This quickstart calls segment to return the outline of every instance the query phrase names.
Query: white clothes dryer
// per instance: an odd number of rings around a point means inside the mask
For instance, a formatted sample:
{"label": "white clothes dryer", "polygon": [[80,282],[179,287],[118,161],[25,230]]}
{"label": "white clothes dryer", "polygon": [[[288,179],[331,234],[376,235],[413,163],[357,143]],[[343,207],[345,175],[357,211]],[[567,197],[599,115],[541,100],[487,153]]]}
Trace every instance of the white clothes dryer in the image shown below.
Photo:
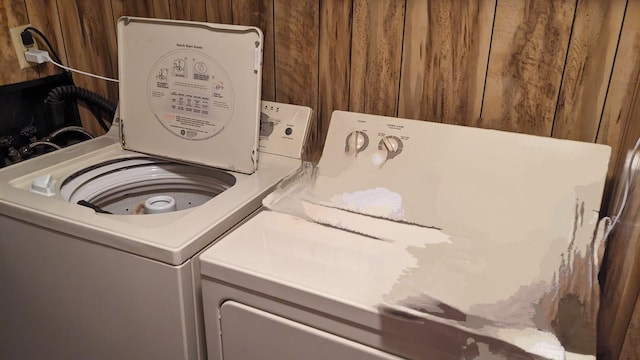
{"label": "white clothes dryer", "polygon": [[602,252],[604,227],[598,213],[611,149],[606,146],[473,128],[337,111],[332,118],[319,166],[304,168],[263,200],[267,208],[233,231],[200,256],[207,347],[209,359],[368,359],[372,358],[459,359],[542,359],[595,358],[595,334],[599,293],[597,278]]}
{"label": "white clothes dryer", "polygon": [[0,173],[0,296],[0,359],[196,359],[205,357],[204,350],[198,255],[261,206],[261,200],[279,181],[298,170],[311,115],[310,108],[260,101],[262,34],[258,28],[123,17],[119,22],[120,109],[107,135],[2,169]]}

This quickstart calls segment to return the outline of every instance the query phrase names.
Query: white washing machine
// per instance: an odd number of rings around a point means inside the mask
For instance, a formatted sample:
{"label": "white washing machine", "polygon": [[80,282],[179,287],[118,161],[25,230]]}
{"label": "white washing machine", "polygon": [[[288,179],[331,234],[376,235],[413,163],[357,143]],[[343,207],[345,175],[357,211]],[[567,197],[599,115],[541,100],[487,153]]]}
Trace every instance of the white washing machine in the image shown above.
{"label": "white washing machine", "polygon": [[319,167],[303,169],[263,200],[268,208],[237,228],[200,256],[207,347],[209,359],[358,359],[381,358],[470,359],[540,359],[595,358],[595,333],[599,294],[597,275],[602,254],[604,222],[598,215],[610,151],[607,146],[480,129],[336,111],[332,117]]}
{"label": "white washing machine", "polygon": [[0,287],[0,359],[204,359],[204,349],[198,254],[261,206],[261,200],[278,182],[299,169],[301,153],[309,124],[310,108],[260,101],[262,34],[258,28],[123,17],[118,24],[120,87],[120,109],[109,134],[0,170]]}

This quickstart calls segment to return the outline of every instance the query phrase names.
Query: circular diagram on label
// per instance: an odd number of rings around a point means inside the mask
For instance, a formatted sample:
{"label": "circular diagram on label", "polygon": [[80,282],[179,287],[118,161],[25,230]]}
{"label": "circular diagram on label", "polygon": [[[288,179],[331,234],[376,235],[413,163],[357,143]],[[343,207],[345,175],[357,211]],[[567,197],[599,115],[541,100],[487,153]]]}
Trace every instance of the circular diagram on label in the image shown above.
{"label": "circular diagram on label", "polygon": [[203,53],[191,50],[176,50],[166,54],[156,62],[148,76],[147,93],[150,107],[156,118],[169,132],[181,138],[191,140],[205,140],[216,135],[227,126],[231,119],[233,111],[234,97],[232,83],[224,70],[214,59]]}

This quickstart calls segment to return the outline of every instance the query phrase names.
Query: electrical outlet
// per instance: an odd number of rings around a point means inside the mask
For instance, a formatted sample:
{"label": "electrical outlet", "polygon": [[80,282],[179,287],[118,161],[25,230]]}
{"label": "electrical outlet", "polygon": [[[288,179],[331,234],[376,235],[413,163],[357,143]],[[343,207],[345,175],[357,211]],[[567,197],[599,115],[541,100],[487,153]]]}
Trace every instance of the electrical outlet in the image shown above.
{"label": "electrical outlet", "polygon": [[[16,27],[10,29],[11,36],[14,47],[19,64],[21,69],[23,69],[37,65],[36,63],[31,63],[25,60],[25,53],[27,50],[22,43],[21,34],[24,29],[32,25],[27,24]],[[36,41],[31,49],[38,49]]]}

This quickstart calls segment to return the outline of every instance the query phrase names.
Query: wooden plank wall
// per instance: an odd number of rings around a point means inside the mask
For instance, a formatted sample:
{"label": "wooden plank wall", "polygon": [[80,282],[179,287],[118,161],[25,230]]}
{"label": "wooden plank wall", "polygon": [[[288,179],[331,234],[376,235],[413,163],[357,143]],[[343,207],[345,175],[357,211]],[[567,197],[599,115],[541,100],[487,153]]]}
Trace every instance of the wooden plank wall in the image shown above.
{"label": "wooden plank wall", "polygon": [[[599,276],[604,288],[599,316],[599,327],[608,334],[598,339],[598,346],[604,353],[606,359],[636,359],[640,358],[640,291],[640,189],[638,185],[640,168],[637,161],[632,172],[635,184],[631,187],[626,208],[608,243],[604,269]],[[640,131],[640,83],[636,82],[634,90],[624,95],[632,99],[629,105],[630,116],[623,128],[615,131],[623,133],[619,148],[624,150],[620,155],[621,160],[616,171],[617,177],[615,185],[611,187],[616,195],[612,203],[611,209],[618,209],[625,178],[623,168],[628,168],[627,150],[633,147]],[[620,50],[627,50],[618,52],[622,59],[637,61],[640,50],[640,15],[626,21],[620,41]],[[627,11],[640,14],[640,0],[628,4]],[[616,71],[629,71],[629,69],[618,68],[616,63]]]}
{"label": "wooden plank wall", "polygon": [[[626,151],[640,134],[638,115],[633,115],[634,96],[640,73],[640,0],[301,0],[297,1],[281,0],[0,0],[0,84],[14,83],[52,74],[55,70],[48,64],[22,71],[18,68],[8,31],[10,27],[30,23],[47,34],[65,63],[72,67],[117,78],[116,20],[123,15],[193,20],[260,26],[265,35],[263,89],[263,99],[312,106],[316,115],[309,152],[311,159],[318,159],[332,110],[337,109],[488,128],[607,144],[613,148],[609,179],[620,173]],[[77,83],[117,102],[117,84],[75,75]],[[623,344],[606,342],[616,356]],[[605,200],[610,198],[614,188],[612,180],[607,187]],[[100,131],[90,120],[84,119],[95,132]]]}

